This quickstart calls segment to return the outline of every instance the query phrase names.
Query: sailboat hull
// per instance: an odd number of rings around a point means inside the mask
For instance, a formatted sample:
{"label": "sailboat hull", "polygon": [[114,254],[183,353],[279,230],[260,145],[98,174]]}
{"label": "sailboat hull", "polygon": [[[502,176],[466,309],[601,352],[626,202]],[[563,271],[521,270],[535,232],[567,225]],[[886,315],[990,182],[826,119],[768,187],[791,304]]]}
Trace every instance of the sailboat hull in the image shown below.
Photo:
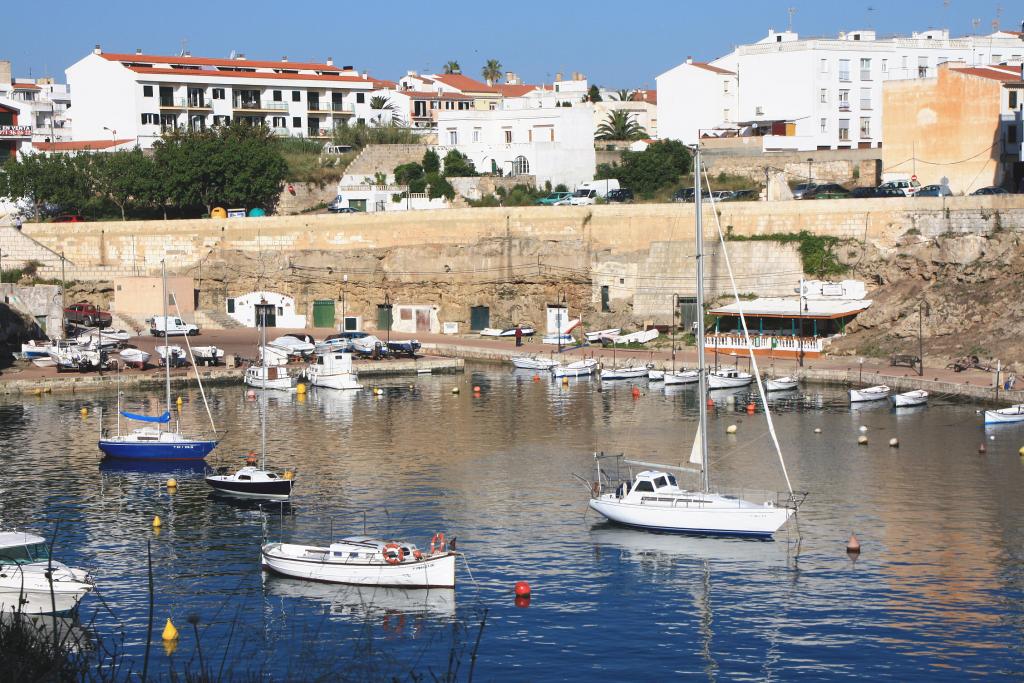
{"label": "sailboat hull", "polygon": [[792,513],[792,509],[772,506],[742,506],[733,502],[734,507],[715,506],[682,508],[678,506],[670,507],[660,507],[656,505],[640,505],[617,502],[613,494],[590,499],[590,507],[614,523],[642,529],[685,534],[769,538],[784,525]]}
{"label": "sailboat hull", "polygon": [[99,447],[106,457],[125,460],[148,461],[186,461],[203,460],[217,445],[217,441],[181,441],[150,443],[100,439]]}
{"label": "sailboat hull", "polygon": [[273,481],[238,481],[229,476],[211,476],[206,478],[206,482],[217,492],[240,497],[259,499],[280,500],[286,500],[291,496],[293,480],[281,479]]}

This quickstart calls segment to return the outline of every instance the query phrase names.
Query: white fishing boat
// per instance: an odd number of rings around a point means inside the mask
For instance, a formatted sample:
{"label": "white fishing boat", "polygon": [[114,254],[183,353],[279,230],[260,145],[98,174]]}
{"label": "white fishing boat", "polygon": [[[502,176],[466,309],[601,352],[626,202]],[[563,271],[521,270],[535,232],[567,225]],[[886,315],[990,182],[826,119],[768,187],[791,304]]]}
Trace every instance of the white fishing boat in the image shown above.
{"label": "white fishing boat", "polygon": [[185,363],[188,357],[184,348],[178,345],[157,345],[154,350],[159,357],[161,366],[169,364],[172,367]]}
{"label": "white fishing boat", "polygon": [[634,379],[643,378],[647,377],[648,369],[645,365],[639,366],[629,366],[606,368],[601,368],[599,377],[603,380],[611,380]]}
{"label": "white fishing boat", "polygon": [[294,388],[296,383],[296,378],[289,376],[287,368],[279,366],[265,365],[255,365],[246,368],[243,380],[245,384],[256,388],[272,390],[290,390]]}
{"label": "white fishing boat", "polygon": [[663,381],[665,378],[666,371],[658,369],[653,368],[649,368],[647,375],[649,381]]}
{"label": "white fishing boat", "polygon": [[257,359],[261,365],[272,366],[284,366],[289,362],[291,355],[288,349],[283,347],[277,347],[268,344],[257,347]]}
{"label": "white fishing boat", "polygon": [[50,347],[49,355],[58,371],[77,371],[82,372],[99,369],[103,362],[103,353],[88,346],[80,344],[74,340],[57,340],[54,345]]}
{"label": "white fishing boat", "polygon": [[20,611],[26,614],[57,614],[73,611],[84,596],[94,588],[94,582],[85,570],[71,568],[50,558],[49,547],[44,537],[24,532],[1,532],[0,537],[0,612],[13,612]]}
{"label": "white fishing boat", "polygon": [[22,358],[30,360],[49,357],[49,349],[52,343],[47,340],[31,340],[22,344],[20,353]]}
{"label": "white fishing boat", "polygon": [[888,398],[891,390],[887,385],[878,385],[862,389],[849,389],[850,403],[884,400]]}
{"label": "white fishing boat", "polygon": [[616,337],[621,334],[621,328],[610,328],[606,329],[588,332],[585,333],[585,338],[588,343],[598,343],[605,337],[611,338]]}
{"label": "white fishing boat", "polygon": [[543,336],[541,342],[546,345],[561,345],[563,346],[575,344],[575,339],[570,332],[559,335],[555,334]]}
{"label": "white fishing boat", "polygon": [[214,346],[197,346],[192,348],[192,353],[197,364],[209,365],[217,365],[223,362],[225,355],[224,349]]}
{"label": "white fishing boat", "polygon": [[664,378],[665,386],[679,385],[697,383],[699,380],[699,374],[697,370],[688,370],[682,369],[680,370],[674,370],[666,371]]}
{"label": "white fishing boat", "polygon": [[774,392],[789,391],[798,388],[798,380],[796,377],[788,376],[781,377],[768,379],[765,383],[768,392]]}
{"label": "white fishing boat", "polygon": [[736,368],[718,368],[720,369],[710,371],[707,376],[708,388],[713,390],[718,389],[737,388],[750,385],[754,379],[751,373],[741,371]]}
{"label": "white fishing boat", "polygon": [[107,349],[114,348],[127,342],[130,338],[131,334],[124,330],[108,330],[91,329],[75,337],[81,345],[88,345],[94,348],[100,348]]}
{"label": "white fishing boat", "polygon": [[[696,335],[700,394],[698,423],[689,462],[700,467],[673,467],[625,460],[620,456],[595,455],[597,478],[591,485],[590,507],[613,522],[632,527],[661,531],[714,535],[748,536],[769,538],[786,523],[804,499],[793,491],[775,433],[760,377],[756,378],[773,444],[778,455],[788,491],[780,495],[762,497],[758,502],[711,490],[710,481],[707,428],[706,386],[710,377],[704,374],[705,343],[703,326],[697,325]],[[702,179],[699,146],[694,153],[695,183],[695,225],[697,310],[703,310],[704,272],[701,189]],[[617,466],[614,473],[602,468],[602,460],[614,456],[617,463],[640,466],[644,468],[634,476],[621,477]],[[690,472],[699,475],[701,485],[695,490],[681,487],[670,470]],[[719,226],[721,250],[731,283],[734,297],[739,299],[728,257],[724,237]],[[755,376],[757,367],[749,337],[745,334]],[[741,311],[740,318],[745,333],[746,322]]]}
{"label": "white fishing boat", "polygon": [[454,588],[456,552],[445,547],[442,535],[438,534],[432,542],[430,552],[423,552],[412,543],[359,536],[348,537],[323,547],[276,542],[263,545],[261,551],[263,569],[286,576],[329,583],[411,588]]}
{"label": "white fishing boat", "polygon": [[560,364],[551,368],[551,372],[555,378],[568,377],[575,377],[588,376],[593,374],[597,371],[599,364],[597,359],[589,358],[565,364]]}
{"label": "white fishing boat", "polygon": [[[516,333],[516,327],[512,327],[510,328],[484,328],[478,333],[482,336],[493,337],[515,337]],[[522,336],[531,336],[535,334],[535,328],[531,326],[520,326],[520,329]]]}
{"label": "white fishing boat", "polygon": [[127,364],[139,367],[144,366],[146,362],[150,359],[151,355],[147,352],[141,349],[135,348],[127,348],[120,351],[119,355]]}
{"label": "white fishing boat", "polygon": [[984,413],[984,424],[1002,424],[1009,423],[1024,422],[1024,404],[1016,404],[1009,407],[993,410],[986,410]]}
{"label": "white fishing boat", "polygon": [[640,331],[624,335],[619,334],[605,335],[599,338],[604,343],[617,345],[620,344],[629,344],[631,343],[644,344],[657,338],[660,333],[655,327],[651,329]]}
{"label": "white fishing boat", "polygon": [[330,353],[317,356],[315,363],[311,363],[305,370],[306,377],[313,386],[342,390],[355,390],[363,388],[358,382],[357,374],[353,368],[352,357],[351,353]]}
{"label": "white fishing boat", "polygon": [[915,390],[894,395],[891,396],[893,402],[896,407],[907,407],[925,405],[928,400],[929,393],[923,390]]}
{"label": "white fishing boat", "polygon": [[535,356],[520,356],[518,357],[513,357],[511,361],[515,368],[519,369],[547,371],[560,364],[557,360],[548,358],[548,359]]}

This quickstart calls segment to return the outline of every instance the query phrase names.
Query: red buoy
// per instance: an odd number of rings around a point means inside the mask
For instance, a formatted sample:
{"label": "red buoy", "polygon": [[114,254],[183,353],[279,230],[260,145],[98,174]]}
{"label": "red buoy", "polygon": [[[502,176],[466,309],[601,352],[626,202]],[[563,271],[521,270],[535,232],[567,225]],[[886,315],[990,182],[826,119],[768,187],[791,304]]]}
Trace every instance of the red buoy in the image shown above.
{"label": "red buoy", "polygon": [[634,386],[632,389],[632,395],[634,399],[638,399],[640,396],[640,390],[638,387]]}
{"label": "red buoy", "polygon": [[478,393],[482,390],[481,389],[479,385],[475,385],[474,387],[473,385],[473,391]]}
{"label": "red buoy", "polygon": [[859,554],[861,550],[861,545],[855,534],[851,534],[846,547],[847,553],[854,554]]}
{"label": "red buoy", "polygon": [[709,397],[707,400],[707,407],[709,408],[713,408],[715,407],[715,403],[713,399]]}
{"label": "red buoy", "polygon": [[516,581],[514,588],[515,595],[518,597],[530,596],[531,592],[530,585],[525,581]]}
{"label": "red buoy", "polygon": [[985,444],[981,443],[978,448],[978,452],[982,454],[986,453],[987,449]]}
{"label": "red buoy", "polygon": [[754,414],[756,410],[756,405],[752,402],[750,402],[746,407],[746,412],[749,414]]}
{"label": "red buoy", "polygon": [[515,597],[515,606],[518,608],[525,608],[529,607],[531,599],[529,594],[525,595]]}
{"label": "red buoy", "polygon": [[540,380],[540,376],[536,374],[532,378],[534,382],[539,382]]}

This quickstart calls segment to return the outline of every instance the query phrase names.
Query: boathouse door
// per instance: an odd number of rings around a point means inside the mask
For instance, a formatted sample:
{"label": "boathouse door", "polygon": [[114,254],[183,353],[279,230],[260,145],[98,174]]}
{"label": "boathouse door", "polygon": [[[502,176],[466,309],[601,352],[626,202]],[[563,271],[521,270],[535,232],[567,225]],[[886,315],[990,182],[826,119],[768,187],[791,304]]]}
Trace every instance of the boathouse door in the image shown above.
{"label": "boathouse door", "polygon": [[470,331],[478,331],[487,328],[490,324],[489,307],[480,305],[470,307]]}
{"label": "boathouse door", "polygon": [[258,326],[262,322],[265,327],[276,327],[276,310],[274,304],[255,304],[255,319]]}
{"label": "boathouse door", "polygon": [[313,326],[317,328],[333,328],[335,321],[335,304],[333,300],[315,300],[313,306]]}

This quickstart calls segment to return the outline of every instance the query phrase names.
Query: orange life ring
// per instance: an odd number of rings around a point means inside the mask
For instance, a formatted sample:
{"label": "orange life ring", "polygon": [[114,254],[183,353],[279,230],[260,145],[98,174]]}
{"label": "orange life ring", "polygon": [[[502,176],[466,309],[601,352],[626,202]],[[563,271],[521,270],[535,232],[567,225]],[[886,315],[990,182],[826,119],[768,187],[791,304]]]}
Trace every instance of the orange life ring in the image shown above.
{"label": "orange life ring", "polygon": [[439,550],[440,552],[444,552],[446,548],[445,536],[443,532],[436,532],[432,539],[430,547],[430,553],[433,554]]}
{"label": "orange life ring", "polygon": [[257,454],[254,450],[250,450],[245,457],[246,465],[255,465],[257,462]]}
{"label": "orange life ring", "polygon": [[397,543],[392,542],[385,545],[382,549],[382,553],[387,563],[393,565],[400,564],[404,559],[405,553],[401,546]]}

